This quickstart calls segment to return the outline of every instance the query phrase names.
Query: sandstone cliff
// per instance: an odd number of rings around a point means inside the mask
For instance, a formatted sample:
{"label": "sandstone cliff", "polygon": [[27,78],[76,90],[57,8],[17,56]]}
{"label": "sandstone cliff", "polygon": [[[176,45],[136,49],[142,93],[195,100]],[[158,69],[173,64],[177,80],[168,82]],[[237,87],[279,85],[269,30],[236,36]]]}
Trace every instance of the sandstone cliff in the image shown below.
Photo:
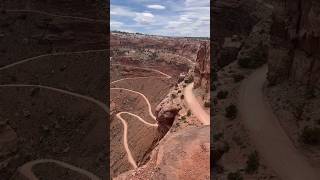
{"label": "sandstone cliff", "polygon": [[202,43],[198,51],[197,55],[195,68],[194,73],[194,88],[198,88],[199,87],[204,89],[206,93],[209,93],[210,91],[210,48],[209,44],[205,43]]}
{"label": "sandstone cliff", "polygon": [[281,1],[281,3],[276,3],[272,1],[278,7],[274,17],[275,22],[272,27],[273,48],[270,53],[274,58],[270,59],[269,64],[269,70],[268,79],[272,84],[276,84],[284,80],[290,80],[293,82],[304,85],[312,89],[319,89],[320,85],[320,41],[320,17],[318,16],[320,8],[320,2],[316,0],[293,0],[291,1]]}
{"label": "sandstone cliff", "polygon": [[264,3],[254,0],[216,0],[212,2],[211,15],[212,13],[213,32],[214,36],[212,37],[216,47],[214,48],[218,54],[213,60],[217,66],[217,70],[229,64],[234,61],[237,57],[238,53],[243,45],[244,41],[249,35],[254,25],[259,21],[264,18],[269,11],[263,4]]}
{"label": "sandstone cliff", "polygon": [[320,113],[319,108],[320,100],[319,96],[320,88],[320,19],[319,13],[320,11],[320,2],[316,0],[302,0],[280,1],[268,0],[275,7],[273,15],[273,23],[271,27],[271,45],[269,49],[268,68],[268,82],[270,86],[266,90],[266,94],[274,111],[278,118],[280,123],[297,148],[301,149],[301,152],[319,169],[320,139],[319,115]]}

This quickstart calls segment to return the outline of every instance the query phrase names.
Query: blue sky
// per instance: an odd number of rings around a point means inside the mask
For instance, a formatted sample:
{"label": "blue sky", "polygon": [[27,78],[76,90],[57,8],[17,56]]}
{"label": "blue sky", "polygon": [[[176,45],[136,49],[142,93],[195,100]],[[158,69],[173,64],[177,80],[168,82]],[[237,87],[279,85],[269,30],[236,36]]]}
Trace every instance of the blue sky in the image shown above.
{"label": "blue sky", "polygon": [[110,22],[111,30],[116,30],[130,32],[137,32],[149,34],[171,36],[207,37],[210,37],[210,0],[111,0],[110,11],[111,18]]}

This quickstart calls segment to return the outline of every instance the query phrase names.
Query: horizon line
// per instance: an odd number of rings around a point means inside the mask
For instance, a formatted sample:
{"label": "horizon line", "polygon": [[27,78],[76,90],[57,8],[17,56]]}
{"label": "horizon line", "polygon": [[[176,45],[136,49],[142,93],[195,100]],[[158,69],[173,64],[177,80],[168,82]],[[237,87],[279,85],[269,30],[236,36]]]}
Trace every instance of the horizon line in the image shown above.
{"label": "horizon line", "polygon": [[209,38],[210,40],[210,36],[182,36],[184,35],[178,36],[180,35],[175,36],[165,35],[151,34],[139,32],[132,32],[117,30],[110,30],[110,32],[114,32],[127,33],[132,34],[145,35],[154,36],[169,37],[179,37],[184,38],[182,37],[187,38]]}

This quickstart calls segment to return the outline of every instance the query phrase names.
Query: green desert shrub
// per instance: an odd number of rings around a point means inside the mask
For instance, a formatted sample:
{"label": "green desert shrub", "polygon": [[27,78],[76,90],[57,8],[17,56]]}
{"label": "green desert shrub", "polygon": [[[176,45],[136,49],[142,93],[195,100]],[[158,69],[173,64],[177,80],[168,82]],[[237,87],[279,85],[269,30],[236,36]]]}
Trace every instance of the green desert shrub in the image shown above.
{"label": "green desert shrub", "polygon": [[221,132],[219,133],[213,133],[212,137],[214,141],[219,141],[222,137],[223,139],[224,134]]}
{"label": "green desert shrub", "polygon": [[248,55],[241,57],[239,57],[238,61],[238,65],[243,68],[249,68],[253,69],[259,67],[264,64],[267,60],[267,55],[266,48],[261,42],[260,44],[248,52],[247,53]]}
{"label": "green desert shrub", "polygon": [[205,101],[204,103],[204,107],[209,108],[210,106],[210,101]]}
{"label": "green desert shrub", "polygon": [[217,89],[216,85],[215,84],[211,82],[211,91],[216,91]]}
{"label": "green desert shrub", "polygon": [[253,173],[257,172],[258,168],[259,168],[260,164],[259,156],[257,151],[255,151],[250,154],[246,163],[246,167],[245,172],[249,174],[253,174]]}
{"label": "green desert shrub", "polygon": [[188,109],[187,116],[191,116],[191,111],[189,110]]}
{"label": "green desert shrub", "polygon": [[240,172],[238,171],[234,172],[230,172],[227,177],[228,179],[229,180],[243,180],[243,178]]}
{"label": "green desert shrub", "polygon": [[214,98],[213,100],[213,104],[216,105],[218,104],[217,98]]}
{"label": "green desert shrub", "polygon": [[187,84],[192,83],[194,80],[193,76],[189,76],[185,78],[184,82]]}
{"label": "green desert shrub", "polygon": [[233,104],[229,105],[227,108],[226,106],[225,112],[226,110],[226,115],[225,115],[228,119],[232,119],[231,120],[236,118],[237,116],[238,111],[237,107]]}
{"label": "green desert shrub", "polygon": [[305,95],[307,99],[312,99],[316,97],[315,93],[315,89],[313,88],[307,88],[306,93],[306,95]]}
{"label": "green desert shrub", "polygon": [[222,90],[218,92],[217,95],[218,100],[219,99],[223,99],[227,98],[228,94],[228,91],[227,91]]}
{"label": "green desert shrub", "polygon": [[235,74],[234,76],[233,74],[233,79],[235,83],[242,81],[244,78],[244,76],[240,74]]}
{"label": "green desert shrub", "polygon": [[251,58],[247,57],[241,57],[243,58],[239,58],[238,63],[239,66],[243,68],[248,68],[252,66],[252,62]]}
{"label": "green desert shrub", "polygon": [[302,131],[302,133],[300,135],[302,142],[309,145],[318,145],[320,142],[320,128],[315,128],[305,127]]}

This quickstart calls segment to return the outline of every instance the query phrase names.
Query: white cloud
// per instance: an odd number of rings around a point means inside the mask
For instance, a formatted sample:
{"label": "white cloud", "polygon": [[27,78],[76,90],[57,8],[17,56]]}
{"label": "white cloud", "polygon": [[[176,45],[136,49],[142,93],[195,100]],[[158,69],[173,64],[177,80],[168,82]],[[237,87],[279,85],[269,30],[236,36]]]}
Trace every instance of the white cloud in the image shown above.
{"label": "white cloud", "polygon": [[[166,1],[165,7],[159,4],[155,1],[151,2],[146,0],[131,0],[134,1],[144,1],[142,4],[143,9],[133,8],[129,4],[125,6],[121,5],[111,5],[111,20],[115,20],[111,24],[111,28],[115,28],[119,30],[132,30],[136,32],[144,32],[150,34],[162,35],[177,36],[205,36],[210,37],[210,0],[193,0],[173,1]],[[165,14],[160,11],[154,11],[151,9],[161,10],[166,9],[167,12]]]}
{"label": "white cloud", "polygon": [[111,18],[112,20],[112,16],[123,17],[127,17],[131,18],[135,21],[140,24],[147,25],[153,22],[154,22],[154,16],[152,13],[146,12],[140,12],[132,11],[130,8],[122,6],[115,5],[111,5],[111,9],[110,14],[111,14]]}
{"label": "white cloud", "polygon": [[166,7],[161,5],[155,4],[151,5],[147,5],[148,8],[153,9],[162,10],[166,9]]}
{"label": "white cloud", "polygon": [[120,29],[124,24],[122,22],[116,21],[110,21],[110,26],[111,30],[113,30]]}
{"label": "white cloud", "polygon": [[185,0],[185,5],[188,7],[205,7],[203,6],[209,7],[210,5],[210,0]]}
{"label": "white cloud", "polygon": [[110,8],[110,13],[112,17],[112,15],[116,16],[120,16],[133,17],[135,16],[135,12],[130,10],[129,8],[122,6],[115,5],[111,5]]}
{"label": "white cloud", "polygon": [[136,17],[133,19],[140,24],[147,25],[152,23],[153,21],[154,23],[154,15],[150,13],[146,12],[142,13],[136,13]]}

